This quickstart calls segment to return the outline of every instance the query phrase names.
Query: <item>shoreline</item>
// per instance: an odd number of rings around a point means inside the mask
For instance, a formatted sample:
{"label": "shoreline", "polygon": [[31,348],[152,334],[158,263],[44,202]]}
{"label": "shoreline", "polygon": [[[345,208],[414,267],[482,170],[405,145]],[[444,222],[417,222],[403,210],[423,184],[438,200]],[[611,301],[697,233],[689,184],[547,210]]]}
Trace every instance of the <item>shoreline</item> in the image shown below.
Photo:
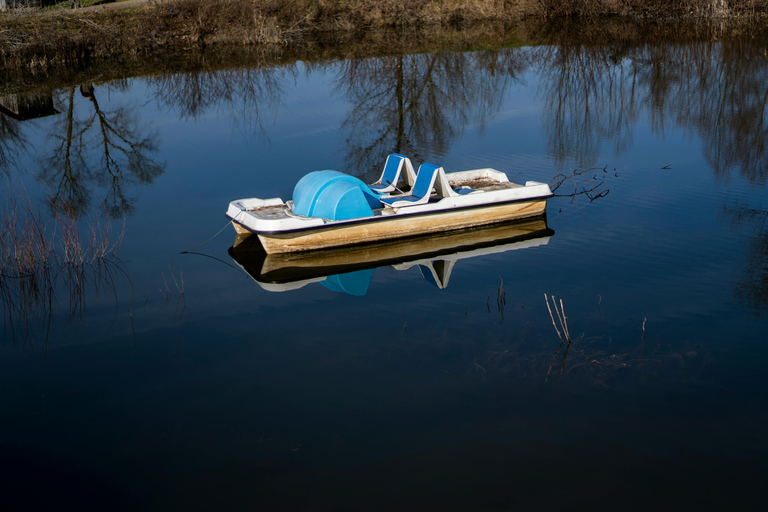
{"label": "shoreline", "polygon": [[[74,9],[20,10],[0,11],[0,93],[36,85],[108,80],[180,70],[207,69],[247,65],[277,65],[284,62],[366,57],[425,51],[464,51],[472,49],[545,44],[639,44],[643,39],[657,37],[718,39],[749,33],[752,38],[768,37],[768,0],[742,0],[756,8],[749,12],[731,10],[728,16],[705,15],[705,10],[682,12],[677,3],[674,12],[667,8],[639,13],[628,9],[626,5],[652,4],[644,0],[583,0],[581,4],[624,5],[621,9],[566,15],[556,11],[534,14],[529,9],[534,0],[350,0],[338,2],[319,0],[274,0],[257,4],[247,0],[151,0],[128,0]],[[580,1],[539,0],[535,4],[577,5]],[[688,3],[708,4],[723,0],[688,0]],[[767,7],[757,11],[757,3]]]}

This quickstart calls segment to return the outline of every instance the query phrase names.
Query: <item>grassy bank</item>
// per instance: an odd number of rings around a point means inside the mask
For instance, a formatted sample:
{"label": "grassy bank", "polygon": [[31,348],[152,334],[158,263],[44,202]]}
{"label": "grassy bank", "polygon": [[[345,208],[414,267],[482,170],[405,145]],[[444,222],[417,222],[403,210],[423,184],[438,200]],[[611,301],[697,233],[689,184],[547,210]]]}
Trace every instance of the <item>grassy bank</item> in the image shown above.
{"label": "grassy bank", "polygon": [[[719,26],[764,20],[768,11],[767,0],[208,0],[168,0],[161,2],[129,2],[127,9],[95,7],[77,9],[51,8],[43,10],[10,10],[0,13],[0,65],[6,80],[31,80],[35,77],[77,73],[86,70],[105,67],[123,69],[144,66],[147,61],[177,61],[180,55],[195,54],[210,48],[235,47],[226,52],[269,56],[274,59],[284,55],[327,53],[344,56],[397,52],[455,45],[466,46],[474,33],[508,34],[510,27],[517,24],[537,25],[575,19],[592,20],[607,16],[624,20],[686,20],[703,26],[714,22]],[[543,33],[547,30],[535,29],[533,33]]]}

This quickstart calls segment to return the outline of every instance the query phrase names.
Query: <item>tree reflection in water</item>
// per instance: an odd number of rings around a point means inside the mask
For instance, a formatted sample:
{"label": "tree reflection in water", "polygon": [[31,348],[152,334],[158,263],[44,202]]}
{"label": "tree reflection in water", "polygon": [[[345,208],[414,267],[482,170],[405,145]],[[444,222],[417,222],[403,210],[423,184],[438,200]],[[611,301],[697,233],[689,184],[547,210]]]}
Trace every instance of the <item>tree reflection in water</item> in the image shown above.
{"label": "tree reflection in water", "polygon": [[603,145],[610,143],[615,154],[621,154],[633,145],[635,125],[645,116],[653,132],[662,137],[669,123],[698,134],[704,142],[704,155],[718,177],[725,180],[733,167],[751,183],[764,183],[768,169],[766,121],[768,68],[766,59],[750,58],[750,52],[736,43],[703,42],[680,45],[612,46],[572,44],[468,53],[427,54],[348,60],[338,66],[335,89],[353,104],[341,127],[346,145],[347,168],[367,180],[376,178],[387,153],[400,152],[420,161],[444,155],[467,124],[476,123],[480,130],[499,110],[510,85],[529,68],[540,69],[539,93],[544,102],[543,119],[548,151],[560,169],[566,166],[588,167],[598,165]]}
{"label": "tree reflection in water", "polygon": [[[110,217],[115,218],[133,211],[133,199],[126,195],[125,189],[136,184],[150,184],[165,170],[165,164],[158,163],[150,156],[158,151],[157,133],[145,134],[146,128],[139,124],[138,116],[126,106],[107,111],[99,105],[96,88],[88,84],[80,86],[80,96],[90,102],[93,111],[87,116],[81,117],[79,109],[75,109],[76,88],[72,87],[58,94],[56,100],[63,115],[58,117],[52,128],[52,138],[58,142],[49,156],[41,162],[40,178],[51,190],[51,207],[53,211],[66,211],[69,216],[78,217],[87,212],[91,199],[91,187],[95,185],[106,188],[105,207]],[[127,83],[115,82],[110,87],[127,88]]]}
{"label": "tree reflection in water", "polygon": [[736,297],[745,303],[754,312],[759,315],[768,315],[768,227],[765,222],[768,218],[768,211],[761,211],[754,219],[759,222],[760,227],[755,236],[749,243],[749,251],[746,264],[743,269],[743,273],[736,286]]}
{"label": "tree reflection in water", "polygon": [[681,45],[647,45],[629,50],[625,47],[570,45],[542,47],[536,50],[535,65],[542,70],[540,90],[544,98],[544,123],[550,153],[561,166],[574,161],[577,166],[595,165],[601,152],[601,144],[611,142],[617,155],[632,145],[634,128],[644,111],[654,133],[663,136],[668,122],[699,136],[703,142],[703,155],[719,179],[727,180],[732,169],[736,169],[743,178],[754,184],[764,184],[768,175],[768,155],[766,151],[768,102],[768,59],[754,58],[758,51],[734,42],[700,42]]}
{"label": "tree reflection in water", "polygon": [[637,81],[635,65],[626,66],[614,47],[564,45],[538,48],[534,59],[541,72],[539,91],[544,98],[543,113],[548,151],[560,169],[573,161],[577,167],[590,167],[596,165],[601,152],[601,145],[606,142],[612,143],[614,152],[619,155],[632,144],[634,127],[638,118],[640,104],[635,95]]}
{"label": "tree reflection in water", "polygon": [[14,165],[19,152],[23,150],[25,142],[21,134],[20,125],[19,121],[12,120],[0,114],[0,171],[8,175],[10,172],[10,168]]}
{"label": "tree reflection in water", "polygon": [[690,131],[697,131],[702,141],[703,154],[718,179],[727,181],[732,170],[737,170],[741,177],[756,185],[764,185],[768,176],[768,153],[766,149],[768,132],[768,60],[757,54],[757,49],[731,43],[697,43],[673,48],[667,57],[669,66],[679,70],[679,77],[668,95],[670,106],[663,111],[681,127]]}
{"label": "tree reflection in water", "polygon": [[296,65],[287,65],[280,68],[268,67],[261,68],[179,73],[162,75],[149,80],[154,96],[159,103],[178,112],[181,119],[195,119],[212,110],[228,110],[231,114],[236,127],[248,138],[257,135],[266,138],[267,132],[264,126],[264,119],[269,113],[275,114],[284,94],[281,81],[287,77],[295,77],[297,72]]}
{"label": "tree reflection in water", "polygon": [[725,205],[721,212],[721,219],[728,221],[733,232],[742,229],[750,231],[746,264],[739,270],[739,277],[735,287],[735,298],[743,303],[755,314],[759,316],[768,316],[768,211],[764,208],[755,208],[743,202],[736,202]]}
{"label": "tree reflection in water", "polygon": [[[677,45],[651,44],[630,49],[572,44],[538,48],[536,52],[536,66],[542,70],[540,89],[544,96],[544,122],[550,153],[561,166],[574,162],[581,167],[594,164],[601,153],[601,144],[611,142],[619,155],[632,144],[632,133],[641,116],[646,116],[652,132],[663,138],[669,125],[679,128],[701,139],[703,156],[712,169],[716,179],[727,182],[735,171],[752,186],[765,186],[768,175],[768,86],[768,63],[762,46],[731,41],[717,42],[705,41]],[[726,215],[737,225],[752,226],[754,232],[743,274],[736,286],[735,296],[758,314],[768,313],[768,241],[767,214],[762,205],[739,204],[725,208]]]}
{"label": "tree reflection in water", "polygon": [[522,51],[507,50],[469,53],[424,54],[366,59],[351,59],[341,63],[336,79],[336,91],[344,95],[353,105],[342,125],[342,131],[345,135],[347,168],[353,173],[368,181],[375,179],[387,155],[393,152],[405,154],[418,162],[445,155],[456,137],[461,135],[466,124],[476,123],[481,131],[487,121],[499,111],[507,88],[527,67],[529,62]]}

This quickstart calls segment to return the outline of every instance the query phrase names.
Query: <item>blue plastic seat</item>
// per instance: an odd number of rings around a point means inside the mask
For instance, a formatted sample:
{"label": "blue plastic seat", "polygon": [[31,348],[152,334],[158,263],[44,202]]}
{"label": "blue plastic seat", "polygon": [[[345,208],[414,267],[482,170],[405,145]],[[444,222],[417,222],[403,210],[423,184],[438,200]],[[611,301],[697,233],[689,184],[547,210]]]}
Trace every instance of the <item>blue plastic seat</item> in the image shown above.
{"label": "blue plastic seat", "polygon": [[381,197],[378,199],[385,204],[397,208],[424,204],[428,202],[437,177],[442,168],[431,164],[425,163],[420,166],[410,195],[405,195]]}
{"label": "blue plastic seat", "polygon": [[[413,174],[412,167],[408,158],[401,154],[393,153],[387,157],[382,175],[378,181],[370,186],[371,190],[380,194],[387,194],[398,190],[397,185],[404,167],[406,168],[406,182],[408,182],[408,173]],[[409,184],[413,184],[412,179]]]}

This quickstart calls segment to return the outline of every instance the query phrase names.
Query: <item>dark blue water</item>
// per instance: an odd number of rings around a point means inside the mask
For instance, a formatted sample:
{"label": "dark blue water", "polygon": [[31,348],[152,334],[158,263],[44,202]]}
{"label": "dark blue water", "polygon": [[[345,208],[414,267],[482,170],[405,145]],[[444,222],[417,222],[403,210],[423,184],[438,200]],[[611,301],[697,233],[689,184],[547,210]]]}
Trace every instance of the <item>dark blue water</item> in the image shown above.
{"label": "dark blue water", "polygon": [[[119,260],[96,261],[76,280],[60,266],[37,294],[3,277],[3,342],[0,348],[0,504],[11,509],[139,509],[386,510],[759,509],[768,468],[768,382],[764,371],[768,358],[767,100],[768,58],[751,44],[705,43],[632,49],[545,47],[456,54],[433,54],[146,78],[53,91],[25,121],[3,116],[1,135],[5,226],[16,211],[46,220],[50,240],[61,240],[52,204],[66,208],[79,223],[81,239],[111,227],[110,240],[119,241]],[[258,277],[265,259],[252,245],[230,250],[236,236],[223,215],[229,201],[247,196],[289,198],[296,180],[313,169],[339,169],[373,182],[387,154],[395,151],[454,170],[493,166],[515,180],[564,181],[531,234],[423,254],[418,246],[406,259],[341,269],[355,274]],[[562,300],[572,343],[561,346],[544,295]]]}

